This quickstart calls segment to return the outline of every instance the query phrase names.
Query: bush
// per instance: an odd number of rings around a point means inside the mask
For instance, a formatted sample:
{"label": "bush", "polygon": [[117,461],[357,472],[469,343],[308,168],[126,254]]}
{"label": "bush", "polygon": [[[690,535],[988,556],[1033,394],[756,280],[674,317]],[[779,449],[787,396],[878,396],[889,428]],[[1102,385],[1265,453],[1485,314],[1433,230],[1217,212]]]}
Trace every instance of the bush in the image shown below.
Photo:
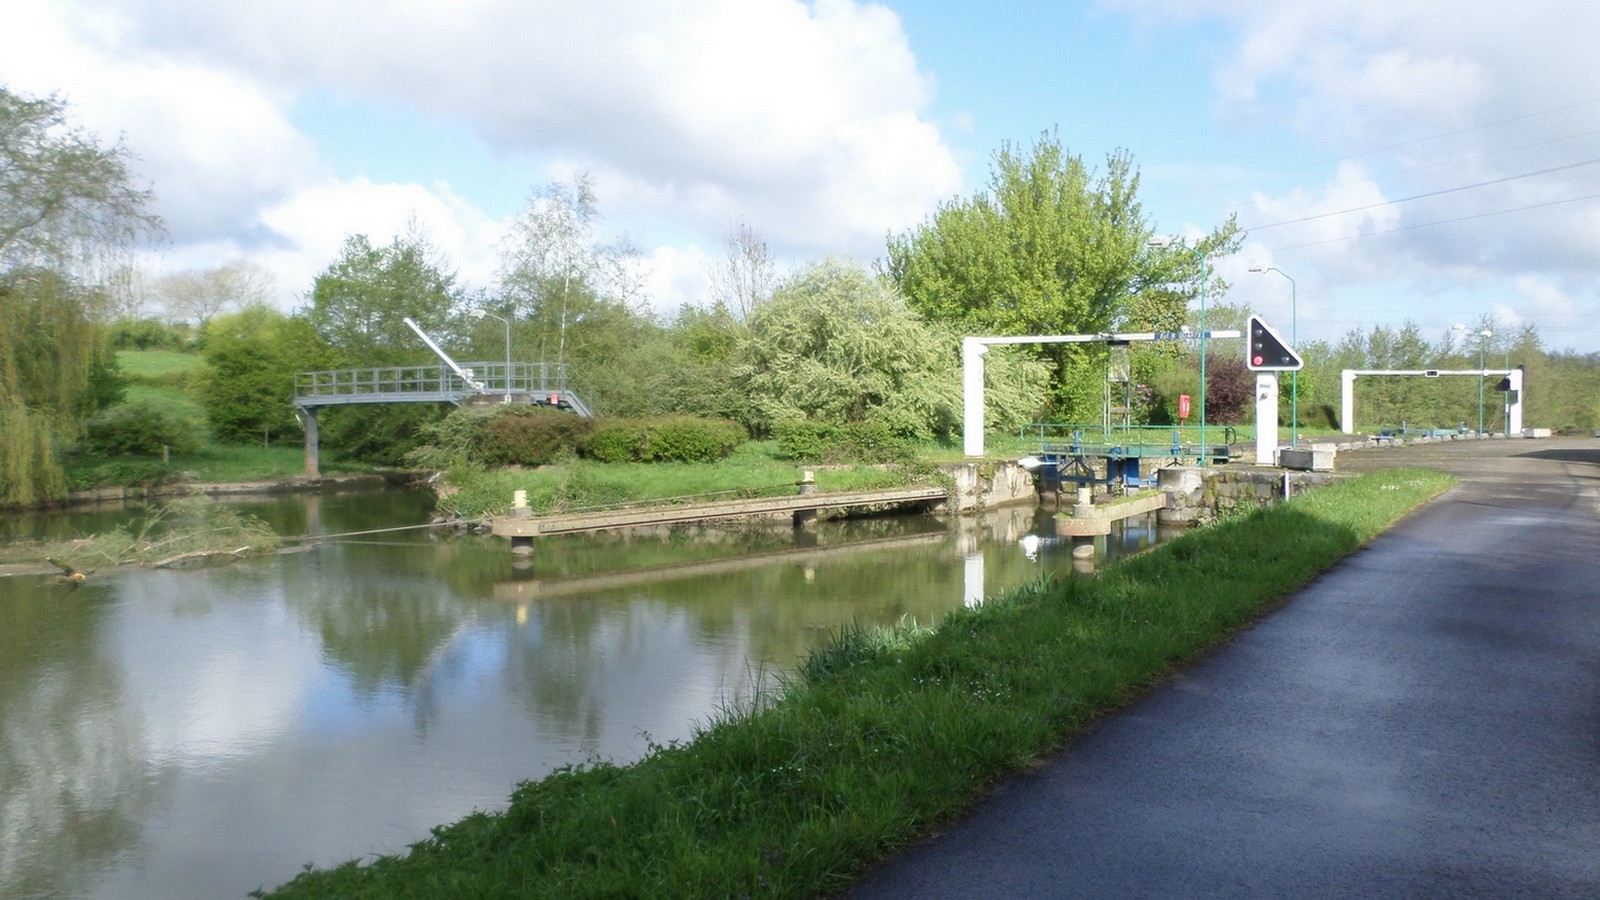
{"label": "bush", "polygon": [[187,424],[159,410],[150,403],[142,402],[112,407],[94,415],[87,423],[83,446],[98,455],[123,456],[152,456],[161,453],[163,446],[175,453],[190,453],[196,449],[192,431]]}
{"label": "bush", "polygon": [[572,451],[593,428],[593,421],[568,412],[539,407],[513,406],[500,408],[480,421],[480,451],[482,462],[487,465],[547,465]]}
{"label": "bush", "polygon": [[568,412],[533,406],[464,407],[421,429],[422,446],[406,456],[409,464],[443,468],[461,461],[484,466],[507,465],[544,465],[572,452],[593,427],[593,421]]}
{"label": "bush", "polygon": [[914,450],[909,441],[898,435],[888,423],[876,421],[838,425],[808,421],[776,423],[773,429],[781,455],[797,462],[818,463],[864,462],[869,463],[905,462],[914,458]]}
{"label": "bush", "polygon": [[617,419],[603,421],[578,445],[581,456],[600,462],[710,462],[726,458],[749,437],[743,427],[733,421],[685,416],[675,416],[649,420]]}

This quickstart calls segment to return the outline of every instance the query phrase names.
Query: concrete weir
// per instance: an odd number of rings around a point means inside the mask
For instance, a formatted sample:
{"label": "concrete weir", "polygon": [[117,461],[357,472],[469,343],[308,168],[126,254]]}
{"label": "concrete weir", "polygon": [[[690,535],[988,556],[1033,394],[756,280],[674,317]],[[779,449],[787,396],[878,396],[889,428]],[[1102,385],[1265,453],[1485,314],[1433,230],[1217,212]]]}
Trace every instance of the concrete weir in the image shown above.
{"label": "concrete weir", "polygon": [[1037,501],[1032,474],[1014,463],[960,463],[944,467],[953,487],[929,486],[854,492],[820,493],[810,471],[797,480],[797,494],[788,496],[535,516],[526,501],[526,491],[517,491],[509,514],[492,519],[491,533],[511,539],[513,552],[530,554],[534,537],[642,526],[701,521],[712,519],[790,515],[797,527],[814,518],[818,510],[867,507],[944,508],[962,512]]}

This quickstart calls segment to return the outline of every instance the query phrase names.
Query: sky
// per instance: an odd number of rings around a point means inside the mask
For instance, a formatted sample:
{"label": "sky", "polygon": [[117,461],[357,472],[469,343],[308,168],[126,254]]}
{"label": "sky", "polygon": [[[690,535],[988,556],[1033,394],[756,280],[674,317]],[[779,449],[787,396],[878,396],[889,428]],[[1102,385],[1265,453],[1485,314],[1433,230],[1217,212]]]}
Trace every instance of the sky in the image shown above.
{"label": "sky", "polygon": [[1121,150],[1139,167],[1144,211],[1158,231],[1195,239],[1233,214],[1249,234],[1240,254],[1208,261],[1232,286],[1217,302],[1248,306],[1299,343],[1414,322],[1427,340],[1478,341],[1450,328],[1491,319],[1500,338],[1534,324],[1547,350],[1600,351],[1600,22],[1594,0],[1541,0],[1512,7],[1483,0],[1056,0],[887,0],[442,0],[228,3],[211,0],[44,0],[10,10],[0,38],[0,82],[16,93],[60,96],[78,122],[135,155],[137,176],[153,189],[168,235],[139,261],[151,275],[247,260],[273,273],[275,303],[296,309],[348,234],[365,233],[377,244],[419,226],[470,287],[494,290],[502,235],[536,190],[587,171],[596,187],[604,234],[637,246],[652,308],[663,315],[706,299],[708,278],[741,223],[755,230],[787,268],[831,255],[876,263],[889,235],[915,228],[946,202],[984,190],[994,153],[1006,142],[1026,148],[1047,131],[1095,170]]}

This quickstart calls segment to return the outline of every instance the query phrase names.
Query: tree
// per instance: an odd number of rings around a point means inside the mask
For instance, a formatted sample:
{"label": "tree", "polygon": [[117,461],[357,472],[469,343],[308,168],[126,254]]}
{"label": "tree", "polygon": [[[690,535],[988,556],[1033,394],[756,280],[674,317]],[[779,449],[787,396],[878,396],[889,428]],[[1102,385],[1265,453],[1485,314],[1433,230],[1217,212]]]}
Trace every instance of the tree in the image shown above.
{"label": "tree", "polygon": [[103,149],[96,138],[67,121],[65,104],[55,98],[29,99],[0,87],[0,503],[28,503],[59,498],[67,489],[57,450],[75,439],[85,416],[117,395],[115,365],[96,322],[108,305],[104,293],[76,278],[106,255],[159,228],[159,220],[147,212],[152,194],[132,187],[128,155],[121,145]]}
{"label": "tree", "polygon": [[98,305],[97,293],[58,273],[39,269],[20,269],[0,274],[0,437],[0,503],[29,503],[57,498],[65,493],[65,480],[57,458],[57,449],[73,441],[83,420],[96,409],[116,399],[119,391],[114,359],[101,331],[87,313]]}
{"label": "tree", "polygon": [[776,270],[766,242],[747,223],[741,222],[728,238],[726,246],[727,254],[722,263],[711,271],[711,294],[715,307],[726,311],[735,323],[745,323],[759,305],[769,298],[776,279]]}
{"label": "tree", "polygon": [[[987,191],[942,205],[929,220],[906,234],[890,237],[884,269],[914,308],[933,321],[947,323],[967,334],[1063,334],[1107,332],[1136,319],[1153,322],[1172,318],[1159,307],[1178,305],[1181,296],[1162,286],[1198,281],[1199,263],[1190,253],[1147,253],[1150,230],[1137,199],[1138,175],[1128,154],[1111,154],[1102,173],[1092,173],[1078,157],[1066,154],[1054,134],[1045,134],[1026,152],[1007,144],[996,154]],[[1062,413],[1095,420],[1103,393],[1103,373],[1090,361],[1094,352],[1070,344],[1045,344],[1036,350],[1052,364],[1056,401]],[[1236,249],[1241,239],[1232,218],[1195,245],[1208,256]],[[1209,273],[1208,295],[1220,296],[1227,284]]]}
{"label": "tree", "polygon": [[[434,363],[433,355],[404,321],[409,316],[435,340],[447,345],[459,336],[456,329],[464,324],[457,312],[462,304],[452,271],[422,233],[415,228],[382,247],[374,247],[364,234],[348,237],[339,256],[315,281],[304,318],[332,351],[327,365],[357,367]],[[319,435],[323,446],[336,453],[384,464],[401,464],[406,454],[420,443],[419,428],[444,416],[444,410],[427,404],[385,404],[331,408],[321,414]]]}
{"label": "tree", "polygon": [[204,330],[203,343],[206,366],[197,377],[196,390],[204,406],[214,435],[221,441],[238,443],[298,438],[302,431],[292,409],[295,373],[324,367],[331,353],[305,319],[287,317],[263,303],[255,303],[236,312],[211,319]]}
{"label": "tree", "polygon": [[525,319],[533,333],[533,345],[540,361],[562,364],[572,358],[584,360],[581,343],[603,327],[600,323],[633,313],[643,299],[642,284],[636,265],[637,252],[625,241],[605,243],[598,238],[599,213],[591,177],[586,172],[577,174],[570,184],[552,183],[535,192],[509,230],[502,247],[501,292],[514,311]]}
{"label": "tree", "polygon": [[812,420],[841,424],[876,420],[905,437],[928,437],[949,432],[959,420],[960,381],[952,339],[926,326],[889,286],[854,264],[830,260],[805,268],[784,283],[750,320],[750,333],[733,376],[749,405],[747,425],[761,431],[778,422]]}
{"label": "tree", "polygon": [[335,350],[340,366],[373,366],[406,364],[431,359],[429,351],[403,319],[410,317],[438,341],[452,334],[458,302],[454,274],[421,232],[414,231],[381,247],[373,246],[366,235],[348,236],[337,259],[316,278],[310,296],[311,306],[303,315],[325,342]]}
{"label": "tree", "polygon": [[156,287],[170,321],[192,321],[202,329],[215,314],[232,309],[242,309],[251,304],[265,303],[270,297],[273,284],[272,275],[258,265],[241,260],[208,270],[187,270],[162,277]]}
{"label": "tree", "polygon": [[154,195],[132,185],[129,152],[120,144],[102,148],[97,138],[68,121],[65,103],[53,97],[33,100],[0,87],[0,269],[33,266],[71,270],[83,266],[105,250],[125,247],[141,236],[160,230],[159,219],[147,211]]}

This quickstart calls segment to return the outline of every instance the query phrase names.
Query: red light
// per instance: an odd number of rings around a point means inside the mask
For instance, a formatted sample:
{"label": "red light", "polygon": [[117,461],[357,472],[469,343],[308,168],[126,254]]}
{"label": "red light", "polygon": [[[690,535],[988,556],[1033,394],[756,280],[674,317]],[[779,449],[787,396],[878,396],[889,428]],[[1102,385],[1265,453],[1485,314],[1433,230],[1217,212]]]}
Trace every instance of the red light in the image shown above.
{"label": "red light", "polygon": [[1260,355],[1253,356],[1253,365],[1259,366],[1263,365],[1264,361],[1264,357]]}

